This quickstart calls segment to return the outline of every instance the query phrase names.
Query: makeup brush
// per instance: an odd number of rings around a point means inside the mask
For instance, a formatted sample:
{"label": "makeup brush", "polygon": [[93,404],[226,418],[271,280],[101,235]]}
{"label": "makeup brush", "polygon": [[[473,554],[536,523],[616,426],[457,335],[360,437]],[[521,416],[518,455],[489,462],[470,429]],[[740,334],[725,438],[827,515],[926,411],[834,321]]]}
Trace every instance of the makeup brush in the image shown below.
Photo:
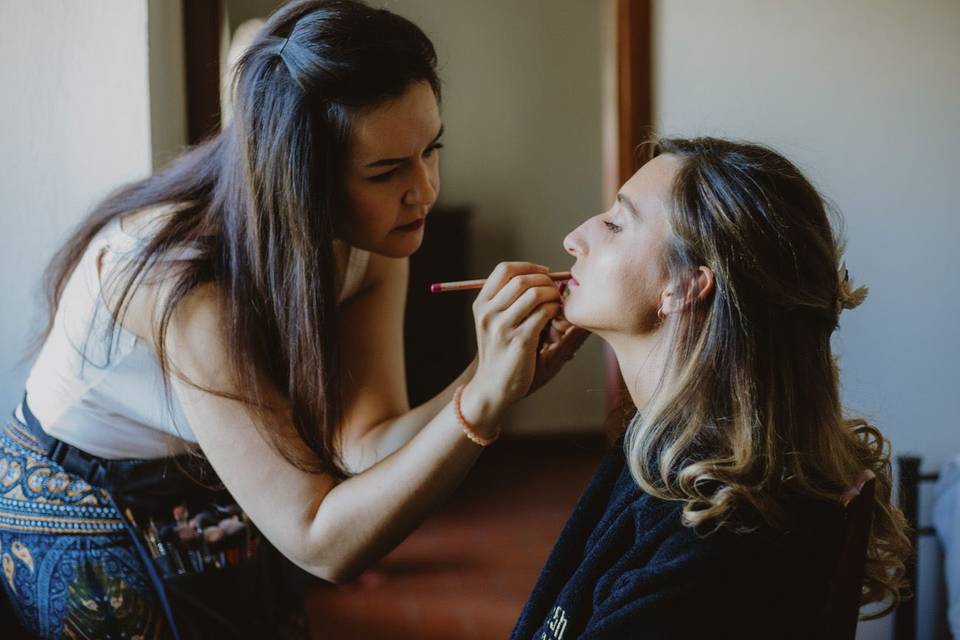
{"label": "makeup brush", "polygon": [[225,518],[235,516],[239,516],[242,511],[238,505],[234,504],[228,504],[224,505],[214,505],[214,509],[221,518]]}
{"label": "makeup brush", "polygon": [[218,526],[227,535],[224,544],[227,559],[230,565],[238,565],[243,557],[245,557],[246,535],[247,526],[236,516],[221,520]]}
{"label": "makeup brush", "polygon": [[218,568],[223,568],[226,564],[226,560],[224,552],[225,532],[218,526],[213,525],[203,529],[204,559],[206,563],[215,565]]}
{"label": "makeup brush", "polygon": [[161,528],[157,535],[161,547],[164,548],[173,568],[177,574],[183,574],[187,572],[186,566],[183,560],[179,547],[179,537],[175,530],[176,525],[169,524]]}
{"label": "makeup brush", "polygon": [[204,571],[203,556],[201,550],[201,539],[199,533],[194,529],[188,525],[177,525],[174,530],[179,538],[180,547],[185,550],[195,571],[200,572]]}
{"label": "makeup brush", "polygon": [[195,529],[202,530],[217,523],[218,518],[212,512],[202,512],[189,519],[188,524]]}
{"label": "makeup brush", "polygon": [[[431,293],[435,293],[470,290],[480,289],[485,285],[486,279],[480,279],[478,280],[473,280],[450,282],[435,283],[430,285],[430,289]],[[547,274],[553,281],[565,281],[570,279],[570,271],[565,272],[555,272]]]}
{"label": "makeup brush", "polygon": [[178,525],[186,525],[189,517],[189,512],[185,504],[174,506],[173,511],[173,515],[174,519]]}

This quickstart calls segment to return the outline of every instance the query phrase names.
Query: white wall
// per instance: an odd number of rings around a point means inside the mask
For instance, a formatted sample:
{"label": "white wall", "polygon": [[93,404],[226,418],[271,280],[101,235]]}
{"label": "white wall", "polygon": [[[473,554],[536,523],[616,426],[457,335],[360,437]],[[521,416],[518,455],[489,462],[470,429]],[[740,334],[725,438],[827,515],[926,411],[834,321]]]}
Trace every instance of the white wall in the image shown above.
{"label": "white wall", "polygon": [[[443,0],[396,0],[378,3],[414,21],[430,36],[437,48],[443,85],[443,117],[446,129],[441,171],[441,202],[473,205],[475,216],[472,268],[482,278],[501,260],[531,260],[562,270],[572,263],[560,245],[565,234],[604,206],[602,174],[602,127],[605,3],[598,0]],[[516,408],[506,425],[511,432],[597,428],[605,416],[603,368],[599,341],[593,338],[556,380]]]}
{"label": "white wall", "polygon": [[[845,402],[874,420],[893,443],[895,453],[919,452],[932,470],[960,451],[960,392],[960,340],[957,335],[960,289],[955,272],[960,225],[957,151],[960,145],[960,4],[954,0],[866,0],[783,2],[760,0],[668,0],[655,3],[656,110],[659,133],[684,135],[705,134],[757,140],[771,145],[797,162],[845,215],[848,239],[847,260],[852,276],[872,289],[865,306],[845,314],[836,342],[843,369]],[[921,546],[922,571],[928,577],[920,586],[921,639],[933,637],[933,543]],[[889,637],[886,621],[862,627],[861,637]]]}
{"label": "white wall", "polygon": [[123,182],[148,174],[152,166],[147,44],[147,0],[99,0],[79,3],[68,0],[4,0],[0,5],[0,23],[5,27],[0,43],[0,85],[5,89],[0,105],[0,289],[6,311],[0,315],[0,408],[9,412],[22,395],[27,366],[20,361],[28,339],[40,324],[39,288],[41,272],[69,229],[78,223],[95,201]]}

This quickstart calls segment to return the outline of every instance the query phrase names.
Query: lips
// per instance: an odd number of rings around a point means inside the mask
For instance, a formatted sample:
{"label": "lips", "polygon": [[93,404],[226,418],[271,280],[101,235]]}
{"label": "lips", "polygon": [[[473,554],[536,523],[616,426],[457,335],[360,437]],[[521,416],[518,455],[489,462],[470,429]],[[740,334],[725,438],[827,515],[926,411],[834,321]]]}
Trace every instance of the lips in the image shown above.
{"label": "lips", "polygon": [[424,222],[424,218],[420,218],[405,225],[395,227],[394,231],[408,232],[417,231],[423,226]]}

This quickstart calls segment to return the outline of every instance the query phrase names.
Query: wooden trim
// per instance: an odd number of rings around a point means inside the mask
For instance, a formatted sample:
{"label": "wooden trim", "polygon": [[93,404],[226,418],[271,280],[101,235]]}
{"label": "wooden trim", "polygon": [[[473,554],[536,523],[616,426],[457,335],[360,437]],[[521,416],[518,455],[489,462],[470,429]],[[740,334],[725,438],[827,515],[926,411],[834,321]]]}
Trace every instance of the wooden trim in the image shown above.
{"label": "wooden trim", "polygon": [[638,169],[637,147],[646,140],[652,129],[653,121],[652,93],[653,89],[652,46],[652,13],[651,0],[617,0],[617,74],[619,139],[618,160],[620,183],[624,182]]}
{"label": "wooden trim", "polygon": [[223,7],[221,0],[183,0],[184,53],[187,113],[187,142],[192,146],[220,130],[220,47]]}

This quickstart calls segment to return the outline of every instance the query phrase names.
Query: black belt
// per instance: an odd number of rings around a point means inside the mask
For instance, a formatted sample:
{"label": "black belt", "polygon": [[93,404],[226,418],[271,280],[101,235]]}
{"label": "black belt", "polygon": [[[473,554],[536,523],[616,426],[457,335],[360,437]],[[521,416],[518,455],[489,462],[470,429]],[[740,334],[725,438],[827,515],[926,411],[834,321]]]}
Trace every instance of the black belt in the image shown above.
{"label": "black belt", "polygon": [[219,499],[223,497],[225,490],[211,467],[201,456],[188,454],[156,459],[107,459],[89,453],[46,433],[30,408],[25,394],[21,408],[28,432],[45,452],[47,457],[66,471],[82,478],[92,486],[104,489],[125,500],[131,499],[148,507],[154,502],[166,507],[170,499],[190,495],[202,500]]}
{"label": "black belt", "polygon": [[46,450],[46,457],[70,473],[80,477],[93,486],[111,489],[114,478],[118,475],[119,467],[113,461],[98,457],[47,434],[42,428],[38,420],[29,408],[25,394],[21,406],[21,410],[30,434],[40,447]]}

